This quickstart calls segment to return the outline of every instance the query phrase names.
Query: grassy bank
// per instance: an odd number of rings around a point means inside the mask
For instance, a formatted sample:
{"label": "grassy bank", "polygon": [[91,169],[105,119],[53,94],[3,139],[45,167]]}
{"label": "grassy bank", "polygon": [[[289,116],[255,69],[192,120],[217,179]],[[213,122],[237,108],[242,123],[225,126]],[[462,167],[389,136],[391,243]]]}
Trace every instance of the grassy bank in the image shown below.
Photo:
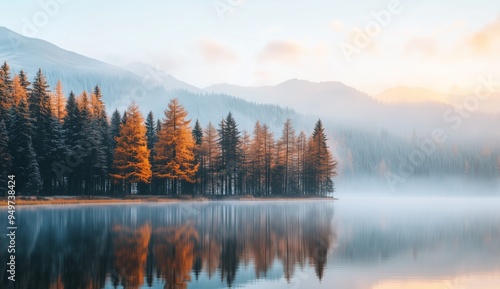
{"label": "grassy bank", "polygon": [[[239,201],[282,201],[305,200],[335,200],[331,197],[313,196],[281,196],[277,195],[271,196],[252,196],[248,195],[238,196],[223,196],[219,195],[211,196],[200,195],[190,196],[186,195],[172,196],[160,196],[147,195],[143,196],[122,196],[112,197],[90,196],[71,196],[31,197],[21,196],[17,197],[15,202],[17,206],[48,205],[61,205],[84,204],[104,204],[127,203],[159,203],[182,202],[197,202],[220,201],[228,200]],[[7,198],[4,197],[1,206],[3,207],[7,206]]]}

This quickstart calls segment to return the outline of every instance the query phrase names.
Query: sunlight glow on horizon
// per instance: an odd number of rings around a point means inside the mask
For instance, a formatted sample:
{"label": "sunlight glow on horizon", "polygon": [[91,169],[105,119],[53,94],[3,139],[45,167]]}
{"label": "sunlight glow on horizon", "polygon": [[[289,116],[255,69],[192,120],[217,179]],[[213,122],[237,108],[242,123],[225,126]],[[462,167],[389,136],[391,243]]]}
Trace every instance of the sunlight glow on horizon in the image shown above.
{"label": "sunlight glow on horizon", "polygon": [[[199,3],[183,3],[144,1],[140,4],[116,2],[46,0],[4,3],[0,16],[0,25],[25,35],[27,23],[35,24],[41,11],[53,11],[52,16],[32,36],[46,40],[66,49],[117,65],[123,65],[138,61],[147,63],[200,88],[223,82],[246,86],[273,85],[295,78],[317,82],[326,81],[340,81],[375,96],[391,87],[422,87],[444,94],[466,94],[472,92],[477,82],[477,75],[492,74],[500,76],[500,55],[496,52],[500,50],[500,10],[494,1],[462,1],[460,6],[448,0],[437,3],[429,0],[414,2],[399,0],[381,0],[352,3],[319,0],[288,2],[278,0],[235,1],[230,10],[217,10],[213,5],[227,0],[218,0]],[[362,47],[353,44],[361,38],[358,28],[366,35],[378,26],[380,30]],[[357,52],[347,59],[341,47],[346,44],[355,46]],[[57,9],[44,7],[41,3],[60,3]],[[399,5],[398,13],[386,14],[393,5]]]}

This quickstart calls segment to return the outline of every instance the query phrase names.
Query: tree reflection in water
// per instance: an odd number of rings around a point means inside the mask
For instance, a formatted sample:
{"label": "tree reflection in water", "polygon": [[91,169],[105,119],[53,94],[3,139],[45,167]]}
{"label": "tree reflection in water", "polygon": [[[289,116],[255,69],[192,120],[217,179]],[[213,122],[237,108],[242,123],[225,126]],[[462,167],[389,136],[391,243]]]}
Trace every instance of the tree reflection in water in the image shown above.
{"label": "tree reflection in water", "polygon": [[[204,273],[214,282],[216,275],[230,287],[238,281],[238,270],[243,266],[252,266],[256,279],[265,278],[275,262],[281,263],[284,276],[289,282],[296,269],[310,266],[314,268],[318,278],[322,278],[326,263],[327,253],[337,238],[332,224],[333,208],[327,204],[316,203],[298,204],[289,202],[256,204],[252,203],[235,204],[223,202],[199,205],[195,215],[184,209],[185,204],[149,206],[118,206],[47,209],[24,212],[23,227],[26,235],[37,233],[35,238],[19,238],[20,248],[35,248],[29,252],[25,251],[19,253],[19,277],[22,282],[16,283],[15,288],[46,288],[58,288],[84,289],[104,288],[107,281],[115,288],[148,288],[157,280],[164,284],[164,288],[173,289],[188,288],[189,283]],[[28,221],[33,214],[41,216],[36,223]]]}

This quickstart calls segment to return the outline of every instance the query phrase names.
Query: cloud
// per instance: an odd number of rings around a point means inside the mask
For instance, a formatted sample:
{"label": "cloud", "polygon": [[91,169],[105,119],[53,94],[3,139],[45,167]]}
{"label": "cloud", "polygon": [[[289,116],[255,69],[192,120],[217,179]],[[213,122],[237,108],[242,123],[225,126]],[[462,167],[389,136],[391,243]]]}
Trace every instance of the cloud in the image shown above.
{"label": "cloud", "polygon": [[469,46],[475,53],[482,54],[497,53],[500,48],[500,14],[497,19],[491,23],[489,23],[481,28],[481,29],[475,32],[467,38],[466,42]]}
{"label": "cloud", "polygon": [[267,44],[258,54],[258,60],[264,62],[279,62],[287,64],[294,64],[298,62],[302,55],[305,51],[305,48],[301,44],[291,41],[272,41]]}
{"label": "cloud", "polygon": [[236,54],[216,41],[211,39],[207,39],[200,41],[199,46],[202,56],[205,61],[209,63],[234,63],[237,59]]}
{"label": "cloud", "polygon": [[418,54],[420,56],[424,58],[428,58],[433,56],[436,54],[438,46],[436,39],[428,37],[422,37],[420,38],[414,38],[408,41],[404,49],[405,53],[408,55]]}

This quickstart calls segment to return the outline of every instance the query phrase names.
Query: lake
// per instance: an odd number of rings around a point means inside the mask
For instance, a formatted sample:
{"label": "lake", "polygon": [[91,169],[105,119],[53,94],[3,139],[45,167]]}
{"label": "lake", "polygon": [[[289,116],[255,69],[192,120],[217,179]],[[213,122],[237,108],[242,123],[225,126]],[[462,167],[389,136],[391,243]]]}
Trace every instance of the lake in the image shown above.
{"label": "lake", "polygon": [[[500,288],[500,200],[496,198],[384,197],[342,197],[337,201],[294,201],[177,203],[173,204],[135,204],[18,207],[16,283],[6,280],[6,250],[0,251],[2,288],[50,289],[129,288],[273,288],[310,289],[314,288],[391,289],[420,288],[442,289],[462,288],[479,289]],[[0,248],[6,248],[7,240],[2,233]],[[7,218],[3,209],[1,216]]]}

